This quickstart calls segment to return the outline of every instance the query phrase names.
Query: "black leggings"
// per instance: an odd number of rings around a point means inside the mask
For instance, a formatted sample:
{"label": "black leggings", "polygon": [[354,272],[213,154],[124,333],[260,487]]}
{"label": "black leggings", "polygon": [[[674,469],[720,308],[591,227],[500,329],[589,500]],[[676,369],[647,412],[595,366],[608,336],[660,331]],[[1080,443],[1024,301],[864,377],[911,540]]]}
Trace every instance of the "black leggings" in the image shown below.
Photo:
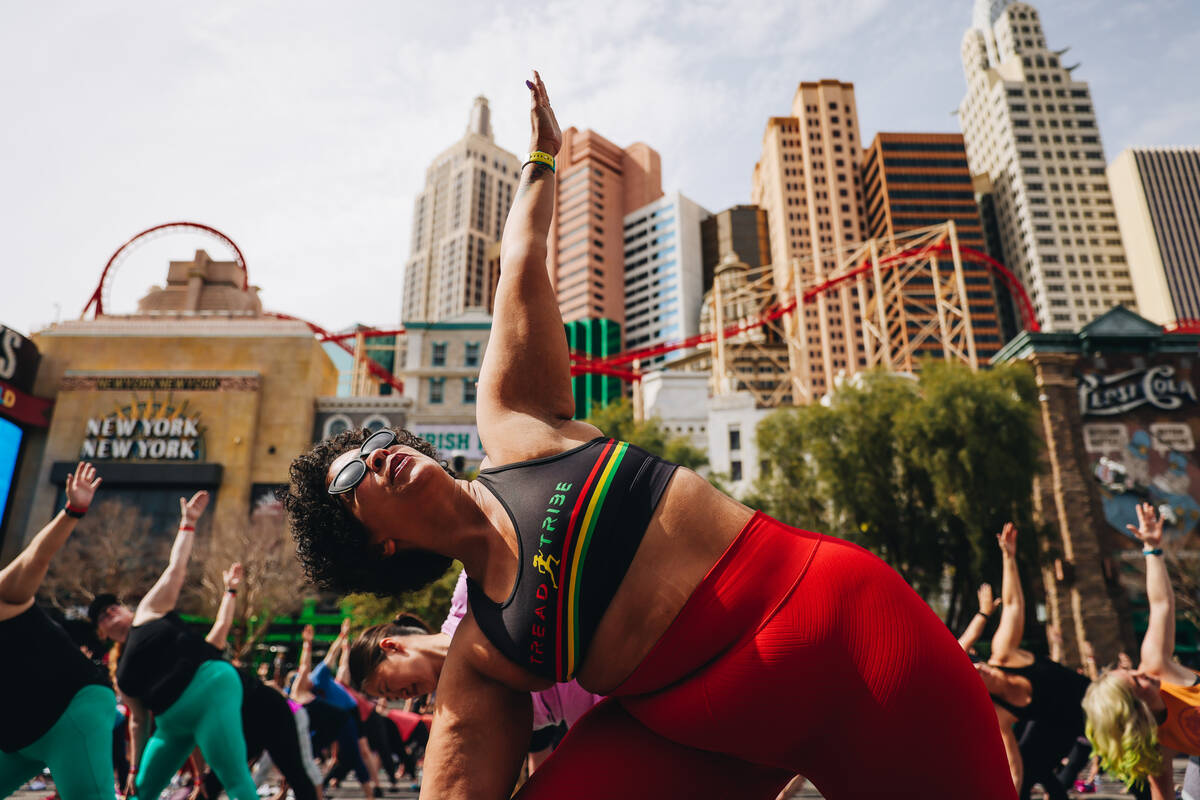
{"label": "black leggings", "polygon": [[1019,739],[1019,747],[1023,762],[1023,779],[1019,800],[1029,800],[1033,786],[1040,782],[1049,800],[1068,800],[1067,792],[1056,773],[1061,767],[1061,760],[1071,752],[1077,737],[1077,732],[1073,730],[1042,721],[1027,723]]}
{"label": "black leggings", "polygon": [[394,749],[392,738],[389,734],[388,728],[395,729],[394,723],[372,710],[362,727],[370,748],[379,755],[384,769],[392,785],[396,785],[396,770],[399,764],[398,751]]}
{"label": "black leggings", "polygon": [[327,786],[331,780],[341,781],[353,770],[360,784],[365,786],[371,783],[370,773],[362,758],[358,742],[360,734],[358,715],[353,712],[345,711],[342,724],[335,735],[338,746],[337,759],[335,764],[323,778],[323,785]]}
{"label": "black leggings", "polygon": [[[297,800],[317,800],[316,789],[305,767],[294,716],[285,697],[277,691],[256,680],[252,686],[247,688],[243,698],[242,717],[248,760],[254,760],[260,757],[264,750],[269,754],[276,767],[291,787]],[[208,798],[216,798],[222,789],[220,782],[211,770],[204,780]]]}

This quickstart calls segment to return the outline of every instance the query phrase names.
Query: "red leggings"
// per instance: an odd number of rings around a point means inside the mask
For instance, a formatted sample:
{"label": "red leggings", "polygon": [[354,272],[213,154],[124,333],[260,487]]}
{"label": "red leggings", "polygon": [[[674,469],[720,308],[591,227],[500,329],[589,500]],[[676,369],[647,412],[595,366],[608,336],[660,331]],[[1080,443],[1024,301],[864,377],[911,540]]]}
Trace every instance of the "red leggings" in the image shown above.
{"label": "red leggings", "polygon": [[691,596],[671,626],[637,670],[610,698],[579,721],[554,753],[517,795],[522,800],[692,797],[773,798],[796,773],[806,776],[826,798],[895,797],[968,797],[974,800],[1010,800],[1015,797],[996,720],[985,688],[952,635],[920,597],[886,564],[857,545],[790,527],[757,513]]}

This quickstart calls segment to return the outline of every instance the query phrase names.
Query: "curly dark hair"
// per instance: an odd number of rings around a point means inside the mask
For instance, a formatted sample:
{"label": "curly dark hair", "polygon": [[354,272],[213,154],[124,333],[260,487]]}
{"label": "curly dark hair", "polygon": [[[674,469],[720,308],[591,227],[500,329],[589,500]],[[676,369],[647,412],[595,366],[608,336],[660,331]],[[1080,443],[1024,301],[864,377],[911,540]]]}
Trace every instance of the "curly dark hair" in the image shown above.
{"label": "curly dark hair", "polygon": [[[288,516],[298,555],[308,577],[319,587],[340,593],[367,592],[383,597],[391,597],[426,586],[445,573],[452,559],[436,553],[420,550],[405,550],[388,557],[370,552],[366,527],[349,512],[343,501],[327,492],[326,476],[331,462],[348,450],[359,448],[374,431],[351,429],[330,437],[294,459],[290,467],[290,486],[279,489],[278,496]],[[455,475],[431,443],[403,428],[391,428],[398,436],[398,444],[412,448],[440,462],[450,475]]]}

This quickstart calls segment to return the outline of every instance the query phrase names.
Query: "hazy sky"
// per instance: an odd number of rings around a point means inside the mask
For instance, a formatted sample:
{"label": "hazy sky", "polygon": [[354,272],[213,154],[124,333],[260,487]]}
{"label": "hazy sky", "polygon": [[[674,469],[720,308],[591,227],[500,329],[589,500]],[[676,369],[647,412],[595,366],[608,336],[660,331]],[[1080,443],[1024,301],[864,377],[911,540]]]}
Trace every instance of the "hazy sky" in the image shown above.
{"label": "hazy sky", "polygon": [[[665,190],[679,189],[712,211],[749,200],[750,178],[767,116],[788,114],[797,81],[832,78],[855,82],[862,131],[958,131],[953,112],[965,91],[958,46],[971,18],[971,0],[719,0],[514,3],[290,2],[9,3],[0,30],[0,199],[5,263],[0,284],[0,322],[28,334],[59,318],[78,317],[109,256],[122,242],[154,224],[183,219],[215,226],[239,244],[265,305],[335,329],[357,321],[383,326],[398,323],[402,269],[408,254],[412,203],[431,158],[463,134],[474,95],[490,99],[497,143],[518,154],[527,147],[527,69],[540,68],[563,126],[589,127],[621,145],[643,140],[662,153]],[[1051,48],[1072,48],[1063,61],[1083,63],[1075,74],[1090,83],[1108,159],[1127,146],[1200,145],[1200,3],[1195,0],[1046,0],[1038,4]],[[174,235],[141,247],[125,261],[113,284],[114,311],[129,310],[149,285],[164,281],[167,260],[189,258],[197,245],[225,258],[220,245]]]}

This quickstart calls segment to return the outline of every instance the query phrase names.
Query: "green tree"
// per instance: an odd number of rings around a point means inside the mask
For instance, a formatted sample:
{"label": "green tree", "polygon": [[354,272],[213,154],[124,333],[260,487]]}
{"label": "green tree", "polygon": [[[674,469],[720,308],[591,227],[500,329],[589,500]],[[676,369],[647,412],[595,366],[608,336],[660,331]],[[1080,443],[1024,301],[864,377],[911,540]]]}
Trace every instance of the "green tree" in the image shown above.
{"label": "green tree", "polygon": [[[878,371],[838,389],[827,404],[781,409],[764,419],[756,433],[760,451],[769,466],[746,501],[796,526],[824,531],[863,545],[882,557],[935,606],[946,600],[946,620],[956,627],[977,584],[999,570],[994,535],[1008,519],[1029,530],[1029,501],[1039,445],[1035,427],[1035,389],[1029,369],[1016,363],[976,374],[959,365],[931,361],[924,365],[919,380]],[[1022,537],[1032,555],[1032,537]]]}
{"label": "green tree", "polygon": [[708,459],[705,452],[693,446],[686,437],[674,434],[664,429],[658,418],[654,417],[638,422],[634,422],[632,405],[627,398],[622,398],[594,412],[585,421],[596,426],[604,435],[636,445],[657,456],[690,469],[696,470],[708,465]]}
{"label": "green tree", "polygon": [[402,612],[415,614],[428,623],[433,630],[438,630],[449,612],[454,588],[462,566],[458,561],[454,561],[443,576],[424,588],[395,597],[381,598],[369,593],[358,593],[346,595],[341,603],[352,621],[352,628],[355,632],[375,624],[390,621]]}

